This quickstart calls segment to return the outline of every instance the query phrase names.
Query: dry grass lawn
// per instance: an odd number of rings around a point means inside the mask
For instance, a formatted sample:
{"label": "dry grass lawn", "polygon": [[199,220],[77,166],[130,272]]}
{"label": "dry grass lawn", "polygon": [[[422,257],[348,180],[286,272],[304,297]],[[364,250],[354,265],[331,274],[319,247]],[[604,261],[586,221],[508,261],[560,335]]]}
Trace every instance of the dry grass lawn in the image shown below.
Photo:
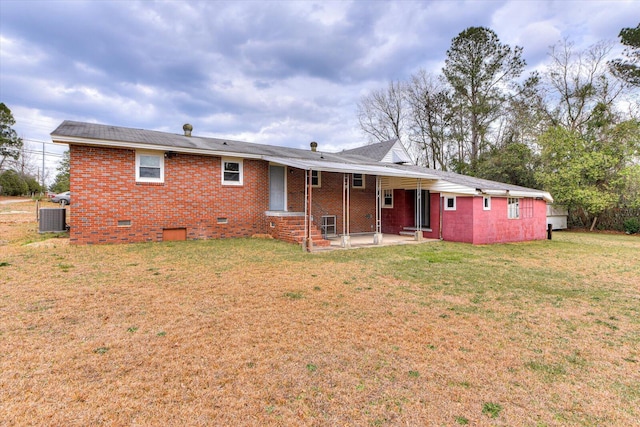
{"label": "dry grass lawn", "polygon": [[254,426],[270,425],[597,426],[640,426],[640,237],[576,233],[555,233],[553,241],[485,246],[441,242],[305,255],[298,247],[272,240],[248,239],[103,246],[68,246],[65,239],[37,234],[33,202],[0,206],[0,333],[0,425],[142,425],[215,425]]}

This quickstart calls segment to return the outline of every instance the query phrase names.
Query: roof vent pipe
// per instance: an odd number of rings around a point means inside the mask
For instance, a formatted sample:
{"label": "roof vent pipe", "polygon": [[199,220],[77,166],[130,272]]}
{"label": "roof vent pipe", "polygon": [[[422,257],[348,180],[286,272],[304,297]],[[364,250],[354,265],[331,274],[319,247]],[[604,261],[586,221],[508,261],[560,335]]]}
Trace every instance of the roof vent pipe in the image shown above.
{"label": "roof vent pipe", "polygon": [[313,141],[310,143],[311,151],[316,152],[317,150],[318,143],[314,141]]}
{"label": "roof vent pipe", "polygon": [[183,127],[184,135],[190,137],[193,129],[193,127],[192,125],[187,123],[188,124],[184,124]]}

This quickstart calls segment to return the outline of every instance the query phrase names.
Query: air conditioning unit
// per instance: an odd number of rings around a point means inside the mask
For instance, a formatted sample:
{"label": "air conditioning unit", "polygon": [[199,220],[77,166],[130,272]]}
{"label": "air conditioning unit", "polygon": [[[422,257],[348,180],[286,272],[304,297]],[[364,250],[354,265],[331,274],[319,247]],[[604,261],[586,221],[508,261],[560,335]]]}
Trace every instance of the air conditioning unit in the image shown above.
{"label": "air conditioning unit", "polygon": [[66,208],[41,208],[39,218],[40,218],[39,225],[39,233],[52,232],[66,232]]}

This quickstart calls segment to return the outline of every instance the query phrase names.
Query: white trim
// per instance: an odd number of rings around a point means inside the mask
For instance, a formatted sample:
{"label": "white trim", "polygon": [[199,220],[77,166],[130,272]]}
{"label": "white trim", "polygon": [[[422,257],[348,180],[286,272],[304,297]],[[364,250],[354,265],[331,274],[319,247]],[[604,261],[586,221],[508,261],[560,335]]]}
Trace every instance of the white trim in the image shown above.
{"label": "white trim", "polygon": [[[444,197],[444,210],[447,211],[455,211],[456,209],[457,202],[456,200],[456,196],[446,195]],[[453,206],[451,207],[447,206],[449,205],[448,202],[449,200],[453,200]]]}
{"label": "white trim", "polygon": [[[136,182],[153,183],[164,183],[164,152],[152,151],[144,150],[137,150],[135,153],[135,178]],[[150,177],[140,177],[140,158],[141,156],[158,158],[159,160],[160,178]]]}
{"label": "white trim", "polygon": [[507,197],[507,215],[508,219],[520,219],[520,198],[513,197],[509,197],[508,199]]}
{"label": "white trim", "polygon": [[[243,186],[243,159],[239,158],[221,157],[221,182],[223,186]],[[237,171],[239,175],[239,181],[225,181],[225,163],[238,163],[239,170]]]}
{"label": "white trim", "polygon": [[312,178],[312,183],[313,181],[313,174],[314,172],[317,173],[317,184],[312,184],[312,187],[315,188],[321,188],[321,171],[317,170],[311,170]]}
{"label": "white trim", "polygon": [[492,210],[491,209],[491,196],[483,196],[483,210],[488,211]]}

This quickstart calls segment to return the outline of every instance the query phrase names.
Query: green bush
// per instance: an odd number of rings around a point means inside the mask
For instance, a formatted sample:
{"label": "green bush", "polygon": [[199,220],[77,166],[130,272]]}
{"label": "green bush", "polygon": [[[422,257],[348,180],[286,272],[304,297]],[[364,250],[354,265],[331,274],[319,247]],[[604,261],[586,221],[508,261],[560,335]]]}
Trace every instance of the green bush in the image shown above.
{"label": "green bush", "polygon": [[29,189],[28,185],[20,175],[16,172],[12,170],[8,170],[0,174],[0,194],[10,196],[18,196],[23,195],[28,193]]}
{"label": "green bush", "polygon": [[626,220],[625,220],[623,224],[624,230],[627,234],[635,234],[639,232],[640,232],[640,219],[636,218],[630,218]]}

